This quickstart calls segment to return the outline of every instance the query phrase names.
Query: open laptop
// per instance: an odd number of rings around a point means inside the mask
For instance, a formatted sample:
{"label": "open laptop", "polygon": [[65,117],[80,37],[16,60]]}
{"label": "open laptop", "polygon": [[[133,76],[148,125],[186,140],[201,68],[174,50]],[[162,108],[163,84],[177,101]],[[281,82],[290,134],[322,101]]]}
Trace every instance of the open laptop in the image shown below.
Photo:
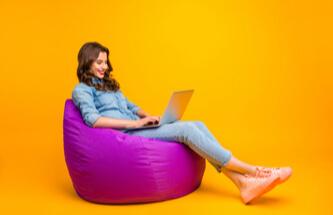
{"label": "open laptop", "polygon": [[194,91],[193,89],[189,89],[191,90],[174,91],[170,99],[167,107],[163,115],[158,124],[147,124],[141,127],[137,128],[131,128],[125,129],[125,131],[142,129],[159,127],[160,126],[164,124],[171,123],[177,120],[180,120],[187,106]]}

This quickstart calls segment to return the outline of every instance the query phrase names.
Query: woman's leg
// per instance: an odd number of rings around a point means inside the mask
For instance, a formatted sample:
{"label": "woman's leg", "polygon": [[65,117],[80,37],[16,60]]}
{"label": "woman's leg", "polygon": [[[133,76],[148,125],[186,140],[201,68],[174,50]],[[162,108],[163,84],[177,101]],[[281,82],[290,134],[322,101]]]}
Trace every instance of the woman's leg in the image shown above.
{"label": "woman's leg", "polygon": [[[238,188],[240,190],[241,196],[245,204],[252,201],[272,189],[278,184],[282,183],[288,179],[292,173],[292,169],[290,167],[276,168],[265,168],[258,166],[254,166],[246,163],[239,160],[234,157],[232,157],[229,162],[226,163],[225,166],[220,169]],[[201,131],[207,135],[211,140],[217,141],[202,121],[193,121]]]}
{"label": "woman's leg", "polygon": [[185,144],[198,154],[208,160],[212,164],[220,171],[221,167],[231,160],[231,152],[225,149],[217,142],[210,138],[197,127],[193,122],[189,121],[177,121],[170,124],[166,124],[161,126],[157,128],[144,129],[140,130],[135,130],[124,132],[131,135],[145,136],[145,137],[161,139],[164,140],[177,141]]}
{"label": "woman's leg", "polygon": [[[256,172],[256,166],[252,165],[249,164],[239,160],[233,156],[232,157],[229,162],[226,163],[224,167],[241,173],[246,173],[255,174]],[[218,143],[217,139],[214,137],[205,124],[201,121],[188,121],[194,123],[209,139],[217,143]],[[221,168],[223,167],[215,166],[217,164],[211,164],[214,165],[218,172],[221,172]]]}
{"label": "woman's leg", "polygon": [[241,181],[242,174],[235,172],[231,170],[225,169],[227,168],[222,168],[221,171],[225,175],[234,183],[239,190],[242,188],[242,179]]}

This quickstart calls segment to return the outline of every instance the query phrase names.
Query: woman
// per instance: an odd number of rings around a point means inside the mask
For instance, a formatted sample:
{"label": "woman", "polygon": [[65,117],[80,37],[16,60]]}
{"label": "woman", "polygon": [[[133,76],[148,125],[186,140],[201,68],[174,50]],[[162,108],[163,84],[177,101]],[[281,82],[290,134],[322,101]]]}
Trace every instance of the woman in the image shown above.
{"label": "woman", "polygon": [[156,123],[160,120],[160,116],[152,116],[130,101],[125,97],[120,89],[119,83],[114,79],[110,73],[113,70],[109,60],[109,50],[104,46],[96,42],[88,42],[83,45],[78,54],[78,62],[77,75],[80,83],[76,85],[72,93],[72,99],[75,104],[80,110],[85,123],[92,128],[105,127],[116,129],[128,134],[173,141],[177,141],[185,144],[195,152],[209,161],[219,173],[222,172],[238,187],[242,201],[246,204],[250,203],[289,178],[292,172],[291,167],[274,168],[252,165],[239,160],[233,156],[230,151],[222,147],[202,121],[178,121],[155,128],[137,130],[125,131],[126,128],[141,127],[147,124]]}

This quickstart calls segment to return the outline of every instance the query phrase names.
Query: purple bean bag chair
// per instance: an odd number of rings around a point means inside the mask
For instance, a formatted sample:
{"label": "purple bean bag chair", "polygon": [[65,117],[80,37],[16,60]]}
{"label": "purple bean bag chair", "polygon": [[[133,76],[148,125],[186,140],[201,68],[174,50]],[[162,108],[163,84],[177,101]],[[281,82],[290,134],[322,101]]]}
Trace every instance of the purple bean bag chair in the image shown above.
{"label": "purple bean bag chair", "polygon": [[82,119],[80,111],[70,99],[66,99],[63,123],[64,150],[66,163],[75,191],[80,197],[88,201],[98,203],[108,203],[121,204],[150,202],[159,201],[181,197],[195,190],[200,186],[205,169],[205,160],[194,152],[184,144],[178,142],[166,141],[127,134],[115,129],[105,128],[92,128],[86,125]]}

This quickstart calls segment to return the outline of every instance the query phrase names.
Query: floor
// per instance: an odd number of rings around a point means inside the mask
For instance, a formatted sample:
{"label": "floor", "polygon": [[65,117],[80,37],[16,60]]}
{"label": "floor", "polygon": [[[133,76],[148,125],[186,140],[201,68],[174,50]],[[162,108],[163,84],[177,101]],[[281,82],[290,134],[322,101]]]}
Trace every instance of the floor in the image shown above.
{"label": "floor", "polygon": [[[4,148],[0,165],[1,211],[6,211],[11,214],[33,213],[38,214],[109,214],[113,213],[120,214],[136,214],[159,213],[169,214],[173,212],[181,213],[202,214],[232,213],[237,214],[271,214],[332,214],[333,210],[330,204],[330,194],[333,190],[329,185],[333,178],[329,170],[332,169],[332,164],[323,160],[314,160],[307,162],[301,159],[295,160],[292,165],[294,172],[291,178],[286,182],[265,195],[253,205],[244,205],[241,201],[237,188],[223,174],[219,175],[208,162],[201,186],[193,192],[183,197],[166,201],[154,203],[130,205],[103,205],[90,203],[79,198],[74,191],[63,159],[63,153],[60,138],[52,142],[51,146],[44,145],[40,142],[35,144],[21,144],[21,148],[15,147]],[[27,153],[40,150],[45,153]],[[18,136],[16,140],[26,138]],[[6,159],[11,155],[11,159]]]}

